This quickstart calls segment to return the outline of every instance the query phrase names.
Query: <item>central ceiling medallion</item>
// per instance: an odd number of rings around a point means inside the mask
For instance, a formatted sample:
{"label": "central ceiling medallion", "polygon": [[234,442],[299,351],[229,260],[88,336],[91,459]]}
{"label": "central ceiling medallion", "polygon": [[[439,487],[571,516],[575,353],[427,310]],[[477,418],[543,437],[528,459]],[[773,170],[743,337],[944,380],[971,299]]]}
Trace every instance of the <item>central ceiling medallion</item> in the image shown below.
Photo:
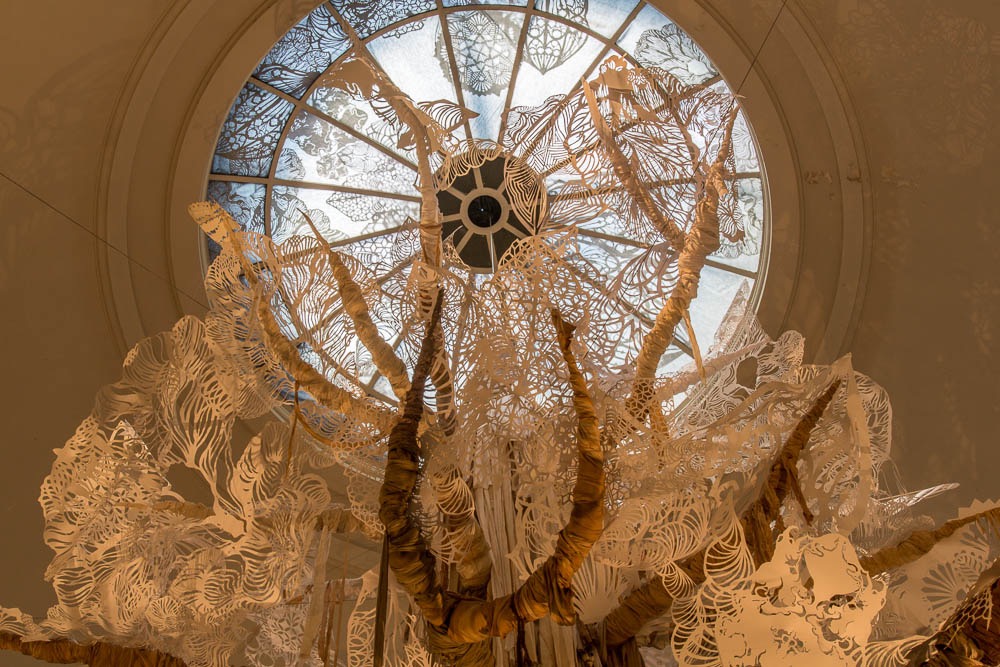
{"label": "central ceiling medallion", "polygon": [[[445,240],[453,243],[460,258],[473,270],[479,272],[493,272],[506,251],[516,240],[533,235],[544,208],[540,197],[532,197],[532,203],[527,205],[514,199],[513,192],[522,190],[526,167],[523,162],[512,156],[500,155],[488,159],[455,178],[451,185],[440,189],[437,196],[442,218],[442,233]],[[530,190],[535,194],[541,191],[540,179],[532,173]],[[511,188],[508,180],[512,171],[517,171],[518,188]]]}

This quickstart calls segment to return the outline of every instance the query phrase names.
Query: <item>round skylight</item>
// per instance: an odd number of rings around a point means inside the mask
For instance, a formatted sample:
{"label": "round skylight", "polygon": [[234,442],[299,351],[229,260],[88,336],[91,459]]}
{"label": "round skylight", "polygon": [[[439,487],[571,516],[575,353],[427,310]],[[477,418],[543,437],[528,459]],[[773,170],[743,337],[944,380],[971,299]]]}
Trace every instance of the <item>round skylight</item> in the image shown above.
{"label": "round skylight", "polygon": [[[322,74],[338,67],[351,50],[344,24],[351,25],[385,75],[415,102],[447,101],[477,114],[458,123],[457,136],[485,141],[504,149],[534,109],[558,96],[578,92],[608,57],[617,55],[636,65],[663,68],[680,82],[729,94],[731,90],[702,50],[668,18],[646,2],[606,0],[539,0],[520,2],[469,3],[456,0],[335,1],[321,4],[283,37],[262,60],[236,98],[219,136],[207,193],[248,230],[270,235],[276,242],[311,233],[301,212],[307,212],[331,246],[349,252],[361,242],[368,256],[392,257],[420,214],[416,157],[399,135],[398,125],[387,121],[392,111],[323,84]],[[544,211],[527,211],[510,199],[505,177],[517,152],[498,150],[496,156],[461,174],[438,192],[444,237],[473,274],[491,275],[511,244],[529,234]],[[761,173],[751,133],[741,113],[733,130],[736,198],[745,234],[739,242],[726,243],[708,259],[691,313],[692,328],[703,348],[711,343],[733,300],[752,293],[763,270],[762,248],[766,221]],[[637,236],[610,211],[575,224],[582,278],[615,281],[618,274],[654,248],[655,242]],[[525,169],[550,204],[576,196],[565,187],[570,178],[565,160],[543,170]],[[673,371],[692,361],[693,348],[686,331],[678,331],[661,367]],[[651,183],[679,206],[693,207],[693,199],[683,192],[693,180]],[[655,310],[623,293],[622,312],[648,327]],[[693,141],[710,149],[712,137],[694,137]]]}

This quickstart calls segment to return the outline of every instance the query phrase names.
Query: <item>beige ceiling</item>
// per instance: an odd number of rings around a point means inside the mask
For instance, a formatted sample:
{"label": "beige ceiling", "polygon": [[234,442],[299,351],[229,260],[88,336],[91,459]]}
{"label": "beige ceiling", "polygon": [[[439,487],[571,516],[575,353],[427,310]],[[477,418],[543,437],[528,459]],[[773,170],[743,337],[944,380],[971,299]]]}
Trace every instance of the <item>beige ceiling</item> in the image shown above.
{"label": "beige ceiling", "polygon": [[[811,356],[824,359],[853,351],[855,365],[889,389],[895,411],[894,457],[908,489],[949,481],[962,483],[938,508],[1000,494],[1000,216],[996,215],[1000,148],[995,120],[1000,100],[1000,2],[986,0],[662,0],[657,3],[702,43],[734,87],[740,86],[761,147],[772,195],[773,256],[761,312],[768,329],[797,328],[809,336]],[[201,312],[199,238],[180,208],[201,189],[216,131],[242,81],[278,35],[311,4],[303,0],[95,0],[52,4],[17,1],[0,2],[0,61],[5,64],[0,106],[0,289],[3,362],[0,512],[3,529],[0,603],[41,615],[54,598],[43,574],[50,555],[42,540],[38,488],[58,448],[87,413],[97,387],[116,378],[124,350],[138,338],[168,328],[181,314]],[[0,665],[36,664],[18,656],[0,656]]]}

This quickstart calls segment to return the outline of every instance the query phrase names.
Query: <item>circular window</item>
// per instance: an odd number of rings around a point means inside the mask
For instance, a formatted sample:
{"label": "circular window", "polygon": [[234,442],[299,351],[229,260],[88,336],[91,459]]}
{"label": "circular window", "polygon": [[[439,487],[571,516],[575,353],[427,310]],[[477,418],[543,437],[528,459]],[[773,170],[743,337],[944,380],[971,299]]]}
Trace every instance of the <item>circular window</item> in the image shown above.
{"label": "circular window", "polygon": [[[412,257],[398,249],[411,240],[420,209],[416,158],[387,102],[365,100],[324,82],[350,55],[349,25],[362,41],[380,71],[415,103],[466,110],[451,129],[461,140],[493,148],[446,179],[437,192],[444,241],[471,273],[487,280],[516,241],[539,232],[539,222],[581,200],[578,163],[587,159],[588,146],[562,146],[568,157],[539,158],[539,121],[547,112],[553,126],[559,122],[559,101],[580,91],[614,55],[634,65],[664,70],[678,85],[730,96],[732,92],[704,52],[683,31],[650,4],[625,0],[537,0],[533,2],[471,3],[458,0],[337,0],[320,5],[285,35],[262,60],[236,98],[220,134],[207,187],[208,197],[227,209],[245,229],[270,236],[276,242],[311,233],[302,213],[306,213],[329,244],[350,254],[360,247],[366,257],[384,258],[383,273],[406,272]],[[761,172],[751,133],[741,111],[732,132],[731,202],[743,230],[739,238],[726,240],[707,260],[691,313],[691,328],[678,331],[659,368],[669,373],[690,364],[699,340],[703,349],[711,343],[734,301],[749,299],[765,267],[762,243],[766,221]],[[659,307],[648,286],[657,276],[640,277],[650,255],[667,253],[662,240],[638,231],[612,209],[605,208],[574,218],[559,216],[575,232],[573,260],[580,277],[597,289],[624,284],[614,297],[621,315],[647,331]],[[693,216],[695,175],[679,173],[644,184],[668,217],[677,221]],[[692,163],[712,151],[717,137],[695,131],[687,143]],[[378,378],[365,378],[366,389],[378,388]],[[631,271],[633,285],[621,277]]]}

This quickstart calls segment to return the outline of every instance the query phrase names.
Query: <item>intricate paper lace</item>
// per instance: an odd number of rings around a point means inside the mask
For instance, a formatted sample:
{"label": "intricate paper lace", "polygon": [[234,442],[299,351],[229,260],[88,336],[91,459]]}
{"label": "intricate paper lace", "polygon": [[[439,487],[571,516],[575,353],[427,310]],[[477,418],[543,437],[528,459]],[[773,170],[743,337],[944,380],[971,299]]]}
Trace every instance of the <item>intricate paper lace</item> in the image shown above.
{"label": "intricate paper lace", "polygon": [[[579,93],[514,113],[502,145],[462,142],[450,134],[468,115],[451,103],[413,103],[367,65],[363,55],[326,78],[357,102],[389,101],[381,117],[419,157],[422,213],[390,249],[363,238],[335,248],[316,235],[273,239],[244,229],[217,205],[195,205],[191,213],[221,251],[205,278],[211,310],[135,347],[125,360],[121,379],[100,392],[92,413],[62,449],[41,491],[57,604],[40,624],[12,609],[0,615],[0,630],[28,639],[62,638],[153,647],[198,665],[346,664],[432,665],[434,654],[465,664],[512,664],[517,649],[543,664],[574,665],[578,654],[613,664],[784,665],[793,663],[903,665],[912,648],[992,613],[978,576],[999,556],[991,527],[974,521],[932,540],[926,554],[891,570],[866,571],[866,558],[924,526],[911,507],[938,488],[911,495],[877,485],[889,461],[891,412],[885,392],[844,358],[829,366],[804,365],[802,339],[792,332],[770,340],[738,299],[717,337],[680,373],[660,368],[666,344],[686,326],[706,254],[744,238],[740,212],[731,190],[734,101],[662,70],[638,69],[612,58]],[[527,227],[489,275],[471,271],[455,245],[442,239],[436,194],[457,178],[503,155],[511,204]],[[402,520],[430,582],[407,570],[385,575],[385,618],[377,618],[378,573],[350,582],[331,575],[333,543],[343,531],[379,538],[400,464],[420,477]],[[618,265],[591,263],[578,239],[583,225],[611,211],[642,250]],[[400,437],[397,401],[411,395],[428,403],[414,440],[387,453],[387,440]],[[603,532],[592,546],[584,537],[600,484],[588,477],[599,446],[604,458]],[[324,474],[334,468],[346,475],[349,507],[335,506]],[[423,349],[433,389],[417,396],[409,374]],[[556,193],[541,186],[540,173],[566,176]],[[526,617],[572,621],[575,608],[581,631]],[[375,646],[376,624],[389,628],[387,645]],[[545,48],[532,55],[542,68],[556,55]],[[304,229],[319,231],[311,211],[302,211]],[[440,331],[430,315],[440,293]],[[660,48],[653,34],[642,52]],[[419,451],[402,465],[397,454]]]}

